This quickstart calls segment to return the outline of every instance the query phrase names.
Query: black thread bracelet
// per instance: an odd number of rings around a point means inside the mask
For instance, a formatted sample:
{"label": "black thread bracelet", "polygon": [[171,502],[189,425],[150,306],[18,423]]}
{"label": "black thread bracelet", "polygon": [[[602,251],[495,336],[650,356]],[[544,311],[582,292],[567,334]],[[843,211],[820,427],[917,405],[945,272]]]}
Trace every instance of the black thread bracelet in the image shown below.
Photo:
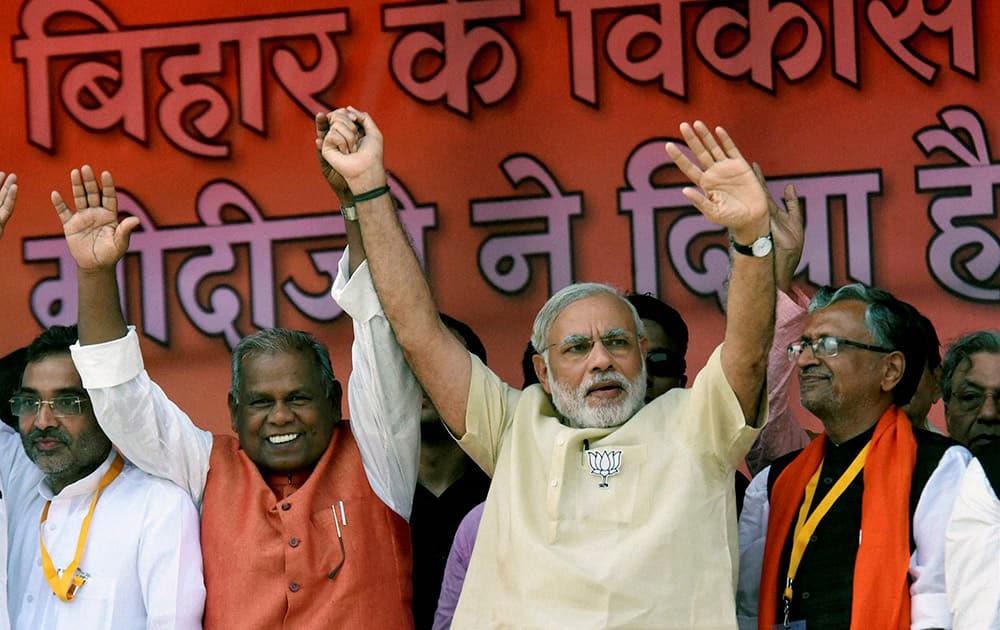
{"label": "black thread bracelet", "polygon": [[355,204],[359,202],[368,201],[374,199],[390,192],[390,188],[387,184],[363,193],[353,195],[353,201]]}

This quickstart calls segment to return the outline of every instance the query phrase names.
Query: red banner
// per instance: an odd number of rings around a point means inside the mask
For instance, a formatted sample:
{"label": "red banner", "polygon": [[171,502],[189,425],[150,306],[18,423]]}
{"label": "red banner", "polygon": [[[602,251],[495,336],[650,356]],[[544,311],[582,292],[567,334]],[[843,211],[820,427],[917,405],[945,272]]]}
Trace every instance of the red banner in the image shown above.
{"label": "red banner", "polygon": [[993,97],[1000,92],[1000,60],[984,40],[1000,22],[997,3],[952,0],[839,2],[754,0],[739,2],[584,0],[477,0],[397,3],[241,2],[175,0],[169,3],[77,0],[28,0],[0,15],[8,53],[2,60],[2,169],[19,174],[20,200],[0,246],[6,323],[0,353],[25,344],[45,326],[76,321],[75,273],[48,197],[54,187],[68,194],[68,171],[84,163],[112,171],[122,191],[121,207],[142,220],[120,274],[129,320],[141,329],[149,372],[204,427],[227,430],[228,347],[260,326],[309,329],[330,345],[339,376],[349,374],[351,326],[327,294],[345,240],[336,200],[319,173],[313,143],[312,113],[350,103],[373,114],[386,135],[386,158],[402,219],[426,268],[442,310],[471,324],[485,340],[493,368],[517,385],[520,359],[534,314],[550,293],[573,281],[594,280],[660,296],[683,312],[692,330],[688,365],[699,366],[722,337],[720,298],[728,264],[724,234],[690,207],[680,193],[683,180],[662,149],[681,121],[699,119],[728,128],[747,157],[761,163],[776,194],[791,181],[805,200],[806,242],[798,281],[812,286],[859,281],[887,288],[931,317],[944,341],[971,329],[996,326],[1000,289],[1000,243],[994,198],[1000,175],[988,142],[1000,132]]}

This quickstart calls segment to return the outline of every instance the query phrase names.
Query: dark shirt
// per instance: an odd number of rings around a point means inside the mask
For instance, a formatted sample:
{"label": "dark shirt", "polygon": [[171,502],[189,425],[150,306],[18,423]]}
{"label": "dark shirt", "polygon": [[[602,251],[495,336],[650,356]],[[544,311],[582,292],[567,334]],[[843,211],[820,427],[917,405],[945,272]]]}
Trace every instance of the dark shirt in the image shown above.
{"label": "dark shirt", "polygon": [[430,629],[433,623],[447,559],[455,534],[462,519],[474,507],[485,500],[491,480],[470,460],[465,473],[439,497],[417,484],[410,521],[413,546],[413,583],[414,587],[413,606],[415,626],[417,630]]}
{"label": "dark shirt", "polygon": [[[808,630],[844,630],[850,627],[853,592],[853,577],[861,531],[861,513],[864,484],[862,471],[848,487],[819,524],[804,553],[795,579],[789,620],[806,620]],[[957,444],[953,440],[927,431],[915,429],[917,456],[911,484],[909,513],[911,522],[924,487],[947,449]],[[811,507],[812,512],[871,438],[875,430],[875,425],[866,432],[838,446],[827,440],[819,481]],[[779,575],[777,618],[780,622],[785,614],[782,597],[794,535],[794,520],[782,553]],[[768,494],[783,469],[798,455],[799,451],[775,460],[769,474]],[[915,550],[911,526],[910,549]]]}

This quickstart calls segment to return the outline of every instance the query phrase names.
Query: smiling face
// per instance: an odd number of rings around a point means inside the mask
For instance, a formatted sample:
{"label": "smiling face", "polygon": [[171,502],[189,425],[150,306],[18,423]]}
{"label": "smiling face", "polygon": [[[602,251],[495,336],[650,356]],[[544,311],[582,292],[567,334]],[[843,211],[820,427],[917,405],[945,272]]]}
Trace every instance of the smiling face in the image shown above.
{"label": "smiling face", "polygon": [[952,390],[949,400],[945,401],[947,427],[951,437],[966,445],[975,453],[987,444],[1000,438],[1000,354],[989,352],[976,352],[954,370]]}
{"label": "smiling face", "polygon": [[243,359],[241,386],[234,399],[231,394],[229,404],[233,429],[237,432],[241,446],[249,458],[263,470],[269,472],[288,472],[313,466],[322,455],[329,443],[334,429],[340,418],[340,409],[332,400],[340,396],[328,397],[323,387],[318,368],[313,357],[304,352],[289,351],[266,354],[252,354]]}
{"label": "smiling face", "polygon": [[634,320],[626,304],[614,295],[599,293],[570,303],[555,319],[549,331],[545,356],[536,355],[533,359],[540,383],[552,397],[554,406],[572,427],[608,427],[621,425],[643,406],[646,379],[644,363],[645,339],[638,339]]}
{"label": "smiling face", "polygon": [[[891,391],[901,378],[903,365],[902,354],[898,352],[884,354],[842,344],[837,356],[817,358],[811,348],[806,348],[797,358],[799,373],[800,395],[802,405],[822,421],[831,437],[849,437],[861,432],[876,421],[892,401]],[[866,304],[856,300],[838,301],[809,315],[802,336],[803,340],[813,341],[823,336],[832,336],[870,345],[877,345],[864,322]]]}
{"label": "smiling face", "polygon": [[19,395],[40,400],[51,400],[58,397],[75,396],[83,399],[80,415],[56,417],[48,404],[42,404],[35,415],[19,417],[19,431],[25,453],[38,468],[43,471],[52,490],[57,494],[65,486],[86,476],[99,467],[107,457],[112,444],[97,423],[85,389],[69,354],[51,354],[26,365],[23,375]]}

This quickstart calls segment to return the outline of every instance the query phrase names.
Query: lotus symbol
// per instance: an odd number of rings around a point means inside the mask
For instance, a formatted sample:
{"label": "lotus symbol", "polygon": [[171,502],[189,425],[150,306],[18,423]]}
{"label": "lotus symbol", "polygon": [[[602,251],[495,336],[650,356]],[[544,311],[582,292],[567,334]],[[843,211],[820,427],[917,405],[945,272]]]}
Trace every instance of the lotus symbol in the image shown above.
{"label": "lotus symbol", "polygon": [[602,483],[598,486],[604,488],[608,487],[608,477],[619,474],[621,464],[622,454],[622,450],[605,450],[601,451],[589,450],[587,452],[591,469],[591,474],[602,477]]}

